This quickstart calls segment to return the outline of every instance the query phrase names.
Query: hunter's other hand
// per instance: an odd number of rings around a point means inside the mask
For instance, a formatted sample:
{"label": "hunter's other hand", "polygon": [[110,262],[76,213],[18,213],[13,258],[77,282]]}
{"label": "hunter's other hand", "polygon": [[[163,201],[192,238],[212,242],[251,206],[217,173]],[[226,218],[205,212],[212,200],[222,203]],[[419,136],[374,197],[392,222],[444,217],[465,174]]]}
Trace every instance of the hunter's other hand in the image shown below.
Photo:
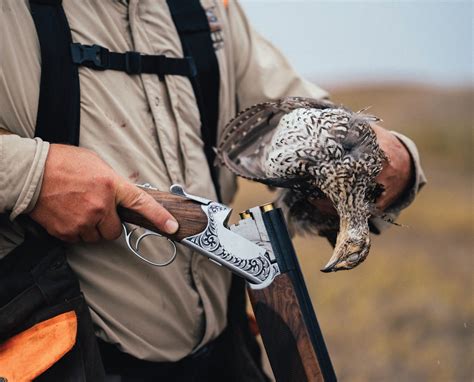
{"label": "hunter's other hand", "polygon": [[[371,125],[377,136],[377,140],[381,148],[385,153],[388,159],[385,163],[381,172],[375,180],[384,186],[384,191],[376,202],[376,206],[382,211],[394,203],[405,191],[409,185],[410,180],[412,176],[412,170],[410,154],[404,145],[400,142],[396,136],[387,130],[377,125]],[[321,212],[329,214],[337,214],[329,199],[314,199],[309,201],[316,206]]]}
{"label": "hunter's other hand", "polygon": [[81,241],[90,242],[95,242],[101,239],[112,240],[117,238],[121,234],[122,226],[116,209],[117,205],[136,211],[155,224],[158,229],[171,234],[177,231],[178,224],[172,215],[149,195],[120,176],[97,155],[88,149],[56,144],[51,144],[45,166],[43,181],[38,200],[35,207],[30,214],[32,218],[46,229],[48,233],[64,241],[73,242]]}
{"label": "hunter's other hand", "polygon": [[376,204],[379,209],[383,210],[392,205],[395,201],[401,197],[408,187],[412,176],[412,171],[411,158],[409,152],[396,136],[387,130],[377,125],[371,125],[377,136],[377,140],[381,149],[384,151],[388,159],[384,164],[383,169],[376,179],[377,182],[383,185],[385,190],[378,199]]}

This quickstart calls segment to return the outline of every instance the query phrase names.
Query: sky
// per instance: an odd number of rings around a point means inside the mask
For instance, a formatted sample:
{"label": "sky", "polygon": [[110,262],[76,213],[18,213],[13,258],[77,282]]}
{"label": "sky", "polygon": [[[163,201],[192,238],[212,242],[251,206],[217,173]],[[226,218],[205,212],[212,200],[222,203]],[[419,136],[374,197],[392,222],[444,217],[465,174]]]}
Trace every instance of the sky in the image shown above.
{"label": "sky", "polygon": [[351,82],[384,81],[411,81],[441,85],[473,85],[473,6],[471,1],[426,1],[421,0],[403,1],[392,1],[278,0],[240,0],[254,28],[280,48],[300,73],[323,84],[335,84]]}

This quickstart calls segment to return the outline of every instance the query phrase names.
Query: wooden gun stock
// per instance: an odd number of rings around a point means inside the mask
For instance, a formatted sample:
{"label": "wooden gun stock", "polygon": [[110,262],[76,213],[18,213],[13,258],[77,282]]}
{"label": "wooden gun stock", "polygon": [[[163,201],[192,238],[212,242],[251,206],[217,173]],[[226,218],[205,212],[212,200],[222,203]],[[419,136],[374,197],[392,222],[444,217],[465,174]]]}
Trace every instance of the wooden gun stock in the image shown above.
{"label": "wooden gun stock", "polygon": [[247,288],[261,334],[263,342],[277,382],[331,382],[337,380],[329,356],[296,256],[281,210],[275,209],[262,214],[281,274],[276,277],[270,285],[262,289]]}
{"label": "wooden gun stock", "polygon": [[143,188],[143,190],[149,194],[159,203],[164,207],[175,217],[179,224],[179,230],[173,235],[168,235],[158,230],[155,225],[141,215],[133,211],[120,206],[118,208],[119,215],[123,221],[140,226],[159,233],[173,240],[178,242],[187,237],[192,236],[201,232],[206,228],[208,221],[207,217],[202,209],[200,204],[196,202],[168,192],[164,192],[152,189]]}

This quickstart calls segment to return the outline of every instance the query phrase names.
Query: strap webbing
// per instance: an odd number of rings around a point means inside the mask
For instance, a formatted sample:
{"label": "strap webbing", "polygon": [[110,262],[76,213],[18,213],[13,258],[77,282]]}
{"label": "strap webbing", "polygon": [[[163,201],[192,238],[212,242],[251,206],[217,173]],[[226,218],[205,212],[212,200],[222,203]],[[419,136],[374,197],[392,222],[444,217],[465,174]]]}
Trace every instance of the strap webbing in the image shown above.
{"label": "strap webbing", "polygon": [[71,50],[72,60],[74,64],[86,66],[98,70],[105,70],[109,69],[125,72],[129,74],[142,74],[140,73],[157,74],[162,80],[165,75],[179,75],[191,78],[196,75],[196,68],[192,57],[176,58],[169,58],[163,55],[143,55],[137,52],[131,52],[121,53],[111,52],[106,48],[96,45],[89,46],[78,43],[72,43]]}
{"label": "strap webbing", "polygon": [[218,168],[214,165],[215,159],[215,149],[217,138],[217,133],[220,75],[218,63],[214,48],[207,16],[199,0],[167,0],[168,5],[182,44],[184,55],[193,57],[197,70],[197,76],[193,77],[191,81],[200,113],[202,138],[204,142],[204,149],[211,173],[212,178],[219,200],[221,199],[218,178]]}
{"label": "strap webbing", "polygon": [[60,0],[30,0],[31,12],[36,28],[41,50],[41,76],[39,100],[35,135],[53,143],[65,143],[75,145],[79,145],[80,109],[80,93],[78,71],[77,66],[72,64],[70,52],[70,45],[72,41],[69,25]]}

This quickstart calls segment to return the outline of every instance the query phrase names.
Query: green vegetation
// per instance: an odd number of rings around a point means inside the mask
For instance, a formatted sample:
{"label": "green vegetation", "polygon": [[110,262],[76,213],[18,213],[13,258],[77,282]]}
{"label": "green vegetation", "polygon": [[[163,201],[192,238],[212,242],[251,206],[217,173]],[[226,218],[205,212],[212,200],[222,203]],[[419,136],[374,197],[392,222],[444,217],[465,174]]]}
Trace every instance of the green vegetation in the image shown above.
{"label": "green vegetation", "polygon": [[[473,264],[472,163],[471,154],[473,89],[444,89],[415,86],[376,86],[333,90],[333,99],[355,110],[371,105],[370,112],[384,119],[385,128],[399,131],[411,137],[417,142],[429,183],[412,206],[402,214],[399,220],[406,227],[394,227],[373,240],[372,250],[366,262],[354,270],[332,274],[318,272],[330,256],[332,248],[321,238],[295,238],[295,244],[311,296],[338,376],[341,381],[473,381],[474,341]],[[237,212],[251,206],[271,200],[273,196],[263,186],[241,180],[241,187],[234,205]]]}

